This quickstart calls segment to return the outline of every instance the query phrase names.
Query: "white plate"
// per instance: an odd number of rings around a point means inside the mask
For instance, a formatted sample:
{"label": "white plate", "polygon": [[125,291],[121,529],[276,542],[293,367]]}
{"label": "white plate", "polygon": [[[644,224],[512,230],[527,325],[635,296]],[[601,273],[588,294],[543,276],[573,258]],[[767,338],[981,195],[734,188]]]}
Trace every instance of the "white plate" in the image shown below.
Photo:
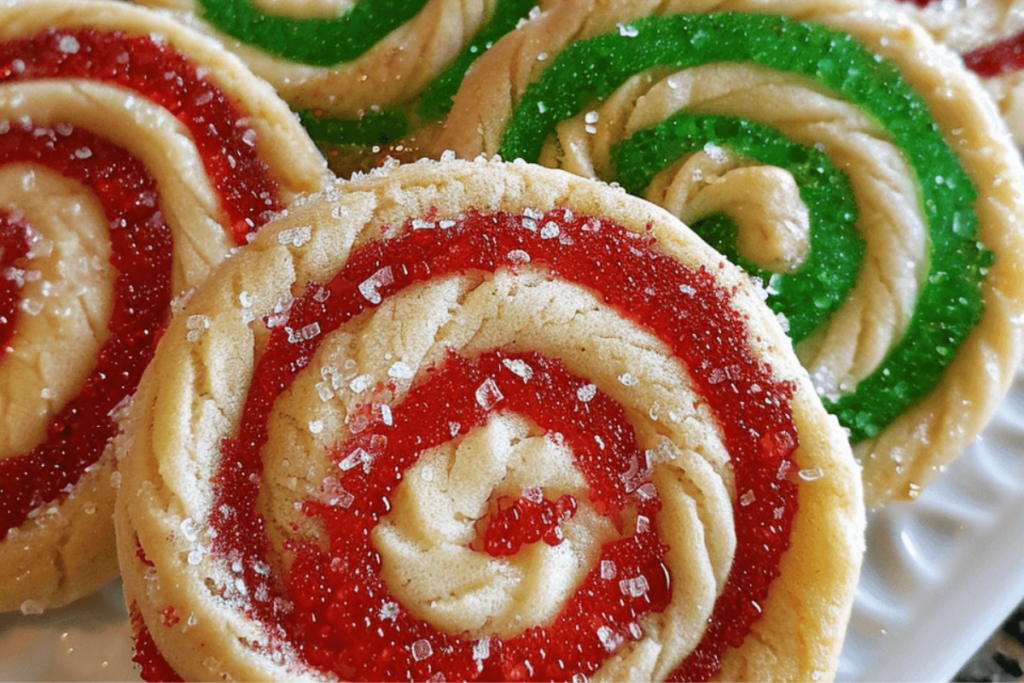
{"label": "white plate", "polygon": [[39,615],[23,615],[19,613],[0,615],[0,681],[140,681],[132,660],[131,635],[119,581],[115,581],[99,592],[62,609],[51,610]]}
{"label": "white plate", "polygon": [[891,506],[870,516],[867,534],[868,551],[839,668],[839,681],[948,681],[1024,598],[1024,393],[1024,368],[1019,368],[1006,398],[985,431],[915,502]]}
{"label": "white plate", "polygon": [[[1024,372],[1022,368],[993,420],[976,442],[915,502],[891,506],[870,516],[867,534],[868,552],[838,673],[840,681],[942,681],[950,679],[1024,597]],[[0,681],[139,681],[131,659],[130,633],[119,583],[115,582],[101,592],[64,609],[49,611],[42,615],[0,614]]]}

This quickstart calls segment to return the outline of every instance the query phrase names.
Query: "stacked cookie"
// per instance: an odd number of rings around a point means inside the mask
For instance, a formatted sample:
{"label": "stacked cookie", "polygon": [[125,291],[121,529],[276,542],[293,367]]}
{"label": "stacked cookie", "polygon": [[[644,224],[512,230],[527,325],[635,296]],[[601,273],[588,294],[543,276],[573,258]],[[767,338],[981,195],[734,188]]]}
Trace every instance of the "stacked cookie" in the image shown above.
{"label": "stacked cookie", "polygon": [[[857,573],[863,510],[858,475],[839,425],[824,412],[775,320],[745,277],[655,206],[593,182],[528,165],[447,160],[399,166],[296,203],[201,290],[170,328],[134,404],[122,468],[124,480],[144,487],[121,501],[117,515],[126,589],[170,665],[187,679],[214,676],[206,652],[226,671],[249,678],[333,675],[341,679],[574,677],[644,678],[707,677],[724,665],[728,677],[803,678],[832,671]],[[169,613],[191,623],[187,628],[160,620]]]}
{"label": "stacked cookie", "polygon": [[208,271],[299,193],[319,190],[330,177],[321,156],[275,93],[221,47],[162,16],[120,4],[69,2],[3,4],[0,109],[4,281],[3,414],[3,458],[0,464],[1,607],[31,611],[68,602],[91,591],[117,574],[111,515],[117,482],[111,446],[118,431],[117,423],[171,314],[172,302],[199,284]]}
{"label": "stacked cookie", "polygon": [[815,679],[834,676],[862,558],[865,507],[914,496],[982,428],[1020,358],[1022,169],[1003,122],[975,77],[902,11],[862,2],[566,0],[544,3],[401,0],[383,5],[322,0],[172,0],[165,11],[97,0],[6,1],[1,22],[0,147],[9,177],[0,207],[5,279],[0,316],[11,409],[0,472],[11,588],[5,609],[54,607],[92,590],[120,568],[144,678],[511,679]]}
{"label": "stacked cookie", "polygon": [[900,6],[899,10],[908,13],[931,33],[936,40],[962,55],[967,68],[978,75],[1008,124],[1016,144],[1020,147],[1024,142],[1024,62],[1022,58],[1024,43],[1024,17],[1021,3],[1014,0],[983,0],[967,3],[944,3],[931,0],[889,0]]}
{"label": "stacked cookie", "polygon": [[256,74],[270,82],[298,114],[336,172],[345,175],[370,168],[386,156],[409,156],[408,147],[425,145],[435,135],[467,70],[491,45],[531,15],[557,2],[526,0],[400,0],[386,3],[339,0],[256,1],[244,0],[141,0],[139,4],[172,9],[180,20],[220,39],[231,51],[241,56]]}
{"label": "stacked cookie", "polygon": [[464,83],[437,147],[468,157],[481,153],[524,159],[613,182],[680,215],[707,240],[768,285],[770,306],[784,319],[800,359],[811,374],[825,404],[847,428],[864,471],[869,505],[913,497],[978,434],[1004,393],[1021,354],[1020,190],[1018,153],[1006,140],[1005,126],[975,78],[907,17],[886,7],[857,2],[781,3],[712,2],[695,14],[691,3],[594,2],[545,14],[487,53]]}

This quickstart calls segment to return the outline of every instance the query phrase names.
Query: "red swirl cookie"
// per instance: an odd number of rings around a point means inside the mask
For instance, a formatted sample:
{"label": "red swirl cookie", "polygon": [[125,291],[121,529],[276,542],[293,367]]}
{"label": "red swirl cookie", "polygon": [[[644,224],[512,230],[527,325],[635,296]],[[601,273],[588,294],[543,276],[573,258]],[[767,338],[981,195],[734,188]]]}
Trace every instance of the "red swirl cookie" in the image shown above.
{"label": "red swirl cookie", "polygon": [[862,554],[864,514],[858,470],[838,422],[824,411],[759,289],[667,212],[601,183],[532,165],[447,160],[389,167],[296,203],[201,288],[164,336],[127,419],[116,519],[126,597],[133,610],[145,676],[373,680],[680,679],[808,679],[834,674]]}
{"label": "red swirl cookie", "polygon": [[184,29],[161,14],[115,2],[6,1],[0,8],[0,231],[3,274],[0,298],[0,412],[4,421],[0,441],[0,609],[32,611],[65,603],[95,588],[117,572],[111,517],[117,482],[108,445],[117,433],[117,420],[165,326],[173,299],[189,290],[298,192],[322,189],[328,175],[322,159],[282,100],[211,40]]}
{"label": "red swirl cookie", "polygon": [[1024,146],[1024,3],[1019,0],[975,0],[971,2],[940,2],[936,0],[891,0],[929,30],[936,39],[959,53],[967,67],[979,76],[1009,126],[1018,147]]}

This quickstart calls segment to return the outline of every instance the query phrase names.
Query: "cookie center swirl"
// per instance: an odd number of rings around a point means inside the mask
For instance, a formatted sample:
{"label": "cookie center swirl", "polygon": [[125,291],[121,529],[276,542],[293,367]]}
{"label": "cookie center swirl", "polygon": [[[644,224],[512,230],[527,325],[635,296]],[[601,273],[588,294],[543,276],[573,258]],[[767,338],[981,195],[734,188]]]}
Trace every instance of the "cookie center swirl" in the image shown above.
{"label": "cookie center swirl", "polygon": [[[796,485],[787,475],[798,442],[790,406],[792,387],[775,379],[753,354],[742,314],[731,307],[731,297],[706,270],[690,268],[661,252],[651,240],[605,220],[555,210],[545,214],[472,213],[449,220],[411,221],[397,236],[368,243],[351,254],[343,270],[328,284],[313,285],[290,305],[287,323],[274,328],[255,370],[237,436],[224,442],[209,523],[215,534],[213,552],[231,559],[247,585],[248,611],[267,624],[285,624],[283,636],[304,652],[309,662],[345,677],[385,678],[408,675],[514,679],[529,675],[562,679],[591,674],[647,630],[672,627],[654,619],[665,607],[665,595],[688,581],[661,558],[674,553],[656,519],[662,502],[659,467],[650,467],[623,406],[545,354],[484,350],[474,357],[451,355],[416,379],[406,394],[357,431],[342,434],[335,459],[343,475],[303,507],[330,531],[326,546],[294,540],[291,568],[283,584],[266,571],[274,562],[257,503],[269,417],[277,401],[311,362],[323,342],[346,323],[415,285],[462,272],[514,273],[528,263],[594,293],[609,308],[659,339],[688,373],[700,400],[717,422],[733,470],[736,491],[734,568],[725,578],[702,640],[679,654],[691,653],[677,675],[694,680],[713,676],[724,648],[740,643],[757,617],[786,548],[796,504]],[[509,487],[513,495],[556,503],[568,495],[580,502],[576,514],[554,525],[565,535],[563,543],[525,542],[512,557],[539,550],[555,559],[587,516],[602,517],[590,533],[593,563],[564,591],[556,616],[540,611],[530,618],[544,622],[524,630],[455,621],[450,633],[431,623],[443,619],[444,606],[424,609],[397,600],[386,588],[402,570],[388,568],[388,554],[407,545],[389,509],[416,504],[413,495],[397,490],[400,481],[434,471],[437,448],[458,447],[493,434],[499,423],[524,419],[528,438],[562,439],[579,472],[560,483],[541,477]],[[452,534],[451,556],[494,565],[494,555],[473,548],[476,521],[484,520],[484,537],[495,515],[480,505],[460,512],[461,528],[450,529],[443,515],[433,525]],[[449,500],[490,499],[479,491]]]}
{"label": "cookie center swirl", "polygon": [[[493,634],[505,639],[555,619],[589,567],[594,566],[602,535],[610,537],[614,529],[600,528],[597,514],[589,504],[586,484],[560,431],[549,437],[525,420],[503,412],[492,414],[485,424],[472,429],[456,444],[449,442],[425,452],[406,472],[391,499],[392,511],[383,516],[374,532],[374,544],[382,555],[382,577],[389,592],[413,614],[451,634],[467,634],[476,640]],[[510,402],[495,393],[495,409]],[[519,358],[523,368],[535,369]],[[479,609],[481,602],[490,606],[486,611]]]}

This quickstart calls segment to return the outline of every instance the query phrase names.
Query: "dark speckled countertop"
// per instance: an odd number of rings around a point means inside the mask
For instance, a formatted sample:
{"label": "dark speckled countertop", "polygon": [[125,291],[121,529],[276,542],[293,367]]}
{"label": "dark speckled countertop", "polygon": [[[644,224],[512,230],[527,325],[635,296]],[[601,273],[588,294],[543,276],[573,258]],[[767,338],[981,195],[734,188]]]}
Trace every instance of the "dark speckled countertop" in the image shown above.
{"label": "dark speckled countertop", "polygon": [[962,667],[953,680],[957,682],[983,682],[1024,681],[1024,603],[1012,613],[969,661]]}

